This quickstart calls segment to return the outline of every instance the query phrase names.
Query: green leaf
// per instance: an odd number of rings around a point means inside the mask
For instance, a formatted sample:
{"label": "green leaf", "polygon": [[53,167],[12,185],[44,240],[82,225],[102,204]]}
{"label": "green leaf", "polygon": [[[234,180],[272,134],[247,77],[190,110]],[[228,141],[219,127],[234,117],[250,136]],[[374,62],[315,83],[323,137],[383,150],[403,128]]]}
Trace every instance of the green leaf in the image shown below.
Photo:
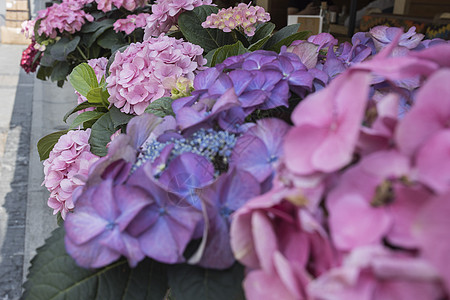
{"label": "green leaf", "polygon": [[125,124],[129,124],[127,123],[134,117],[136,116],[128,114],[127,114],[120,111],[117,107],[113,106],[112,108],[111,106],[110,113],[111,117],[114,127],[118,127]]}
{"label": "green leaf", "polygon": [[261,48],[267,41],[270,37],[271,36],[266,36],[266,37],[260,40],[255,43],[250,45],[248,49],[251,51],[255,51],[261,49]]}
{"label": "green leaf", "polygon": [[95,32],[104,27],[106,27],[111,28],[116,20],[112,18],[108,18],[106,19],[101,20],[103,21],[98,21],[86,23],[81,29],[81,32],[84,33],[88,33]]}
{"label": "green leaf", "polygon": [[301,31],[303,32],[298,32],[294,34],[283,39],[271,47],[270,50],[277,52],[279,52],[282,46],[284,45],[289,46],[293,41],[298,40],[304,40],[308,38],[310,34],[310,32],[308,31]]}
{"label": "green leaf", "polygon": [[99,22],[98,27],[93,33],[90,37],[90,39],[86,42],[87,47],[91,47],[97,39],[100,36],[107,30],[114,27],[113,26],[113,25],[115,21],[114,19],[106,19]]}
{"label": "green leaf", "polygon": [[70,67],[69,63],[66,61],[59,61],[54,64],[53,69],[51,75],[51,80],[54,81],[64,81],[69,73]]}
{"label": "green leaf", "polygon": [[244,268],[237,263],[230,268],[225,270],[219,270],[207,269],[195,266],[183,264],[173,265],[169,266],[168,271],[169,285],[171,288],[171,294],[175,299],[186,300],[230,300],[245,299],[241,285],[244,277]]}
{"label": "green leaf", "polygon": [[79,267],[71,257],[65,252],[64,237],[64,227],[59,227],[53,231],[52,236],[46,240],[45,245],[39,248],[36,255],[33,259],[27,281],[24,285],[25,290],[22,300],[41,300],[58,299],[73,300],[86,299],[99,300],[103,299],[120,300],[162,300],[167,292],[167,278],[165,266],[150,259],[145,259],[135,268],[131,269],[126,260],[122,259],[103,268],[90,270]]}
{"label": "green leaf", "polygon": [[259,41],[267,37],[271,37],[270,36],[275,28],[275,24],[274,24],[270,22],[259,24],[255,32],[255,35],[250,39],[250,43],[254,44]]}
{"label": "green leaf", "polygon": [[114,32],[114,30],[110,28],[110,29],[106,30],[97,40],[97,44],[103,48],[110,49],[112,49],[118,46],[118,45],[122,45],[126,43],[123,35],[120,31],[119,33]]}
{"label": "green leaf", "polygon": [[[96,104],[102,104],[105,106],[106,103],[108,98],[109,98],[109,93],[101,87],[95,87],[90,90],[86,96],[86,97],[88,100],[88,102]],[[106,107],[108,106],[107,104]]]}
{"label": "green leaf", "polygon": [[41,80],[47,80],[48,76],[49,78],[52,72],[52,67],[43,66],[39,66],[39,68],[37,72],[36,77]]}
{"label": "green leaf", "polygon": [[244,45],[243,46],[247,48],[250,44],[250,43],[247,36],[240,31],[235,29],[234,31],[233,29],[234,34],[235,34],[238,41],[242,41],[240,42]]}
{"label": "green leaf", "polygon": [[239,55],[248,52],[248,51],[243,45],[240,41],[239,41],[234,44],[230,45],[226,45],[221,47],[216,50],[213,56],[211,64],[211,68],[218,64],[222,62],[227,58],[233,56]]}
{"label": "green leaf", "polygon": [[50,51],[52,57],[56,60],[62,61],[66,61],[67,57],[67,55],[75,50],[77,46],[80,41],[80,36],[76,36],[71,40],[67,37],[63,37],[54,44]]}
{"label": "green leaf", "polygon": [[78,115],[74,120],[69,129],[73,129],[81,125],[85,122],[98,119],[105,113],[101,112],[91,111],[87,111]]}
{"label": "green leaf", "polygon": [[235,42],[231,33],[226,33],[221,30],[217,29],[204,28],[200,25],[205,21],[207,16],[218,12],[218,8],[213,6],[204,5],[194,8],[194,10],[181,13],[178,19],[178,25],[185,38],[190,42],[198,45],[204,49],[205,53],[225,45],[231,44]]}
{"label": "green leaf", "polygon": [[294,24],[287,26],[278,31],[274,34],[271,37],[266,43],[262,48],[267,50],[285,38],[290,36],[294,34],[299,30],[300,24]]}
{"label": "green leaf", "polygon": [[80,104],[79,104],[70,110],[64,115],[63,120],[65,122],[66,122],[69,116],[78,111],[91,107],[99,107],[103,105],[99,104],[96,104],[90,103],[86,101]]}
{"label": "green leaf", "polygon": [[90,90],[98,87],[98,83],[96,75],[92,67],[86,63],[82,63],[75,67],[69,76],[69,81],[72,85],[76,91],[77,91],[82,95],[86,97]]}
{"label": "green leaf", "polygon": [[68,132],[68,130],[61,130],[63,131],[58,131],[45,136],[38,141],[37,145],[38,151],[40,158],[41,161],[46,159],[48,158],[50,153],[54,146],[58,141],[60,137]]}
{"label": "green leaf", "polygon": [[206,65],[207,67],[211,67],[211,62],[212,64],[213,57],[217,49],[215,49],[210,51],[205,55],[204,56],[204,57],[207,61]]}
{"label": "green leaf", "polygon": [[174,101],[172,98],[168,97],[162,97],[150,103],[148,107],[146,108],[145,112],[154,114],[155,115],[160,117],[164,117],[170,115],[174,115],[172,108],[172,102]]}
{"label": "green leaf", "polygon": [[95,123],[91,128],[91,134],[89,139],[90,149],[92,153],[98,156],[105,156],[107,153],[106,145],[112,140],[110,138],[113,133],[115,133],[116,129],[112,120],[110,112],[108,112],[98,119]]}
{"label": "green leaf", "polygon": [[49,45],[48,47],[47,45],[45,52],[44,50],[44,55],[42,56],[39,64],[42,66],[45,66],[52,67],[55,61],[55,60],[52,56],[50,52],[51,48],[54,45]]}

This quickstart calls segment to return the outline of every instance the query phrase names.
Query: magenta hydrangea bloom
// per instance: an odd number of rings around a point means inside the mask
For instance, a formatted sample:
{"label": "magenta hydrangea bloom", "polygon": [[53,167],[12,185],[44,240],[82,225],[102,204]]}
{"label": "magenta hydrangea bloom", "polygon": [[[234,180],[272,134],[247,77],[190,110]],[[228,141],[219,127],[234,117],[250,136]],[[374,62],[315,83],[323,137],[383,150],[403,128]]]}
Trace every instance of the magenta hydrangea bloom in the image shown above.
{"label": "magenta hydrangea bloom", "polygon": [[306,175],[318,172],[331,172],[337,170],[350,162],[354,151],[359,133],[360,125],[363,119],[368,93],[369,74],[362,72],[348,72],[333,81],[327,89],[314,93],[301,102],[293,112],[292,117],[295,127],[291,129],[286,138],[284,148],[286,159],[290,163],[286,166],[294,173]]}
{"label": "magenta hydrangea bloom", "polygon": [[202,24],[202,28],[217,28],[225,32],[230,32],[235,29],[238,29],[248,36],[252,36],[255,34],[256,26],[259,24],[267,22],[270,20],[270,16],[261,6],[251,6],[251,4],[239,3],[236,7],[232,8],[222,9],[216,14],[210,14]]}
{"label": "magenta hydrangea bloom", "polygon": [[140,28],[144,28],[146,25],[146,19],[151,15],[146,13],[140,13],[142,14],[134,15],[128,15],[126,19],[120,19],[116,21],[113,25],[114,30],[117,32],[122,31],[126,33],[128,35],[132,33],[135,29]]}
{"label": "magenta hydrangea bloom", "polygon": [[[107,64],[108,64],[108,59],[104,57],[101,57],[97,59],[91,59],[87,61],[88,65],[92,67],[93,68],[96,75],[97,81],[100,82],[103,76],[105,76]],[[88,100],[87,99],[87,98],[82,95],[77,91],[74,92],[77,96],[77,100],[78,104],[80,104]],[[92,108],[87,108],[83,110],[80,110],[79,113],[85,112],[86,111],[90,111],[94,110],[93,106]]]}
{"label": "magenta hydrangea bloom", "polygon": [[147,25],[145,29],[144,40],[154,37],[160,36],[163,33],[167,33],[171,27],[177,24],[178,17],[182,12],[186,11],[190,11],[199,6],[204,5],[208,5],[212,4],[212,0],[157,0],[155,4],[152,5],[152,13],[147,20]]}
{"label": "magenta hydrangea bloom", "polygon": [[388,250],[379,246],[370,246],[354,249],[344,260],[342,266],[332,269],[311,283],[307,288],[311,299],[324,300],[344,299],[349,300],[388,300],[411,299],[438,299],[445,298],[445,294],[436,271],[429,263],[422,259],[409,255]]}
{"label": "magenta hydrangea bloom", "polygon": [[39,11],[36,20],[40,20],[39,28],[37,30],[38,34],[40,35],[44,34],[50,38],[56,38],[58,34],[63,32],[74,33],[81,30],[81,28],[86,21],[92,22],[94,19],[91,15],[82,10],[83,6],[83,3],[72,1],[65,1],[59,4],[56,3],[44,10]]}
{"label": "magenta hydrangea bloom", "polygon": [[131,44],[123,53],[117,52],[114,61],[111,65],[110,70],[110,76],[106,79],[108,92],[110,93],[109,102],[122,110],[126,113],[139,115],[142,114],[149,103],[162,97],[170,95],[170,88],[165,88],[162,83],[164,79],[168,77],[177,78],[182,76],[192,79],[197,70],[201,69],[207,61],[202,57],[203,49],[196,45],[163,35],[156,38],[151,38],[141,43]]}
{"label": "magenta hydrangea bloom", "polygon": [[90,134],[90,128],[85,131],[81,130],[71,131],[64,135],[62,135],[50,153],[49,158],[44,161],[44,170],[45,178],[43,183],[50,192],[50,196],[48,200],[48,204],[53,210],[54,215],[59,212],[64,220],[67,214],[74,208],[74,203],[72,198],[72,194],[77,187],[84,185],[84,179],[87,178],[90,166],[99,158],[90,152],[90,146],[88,142]]}

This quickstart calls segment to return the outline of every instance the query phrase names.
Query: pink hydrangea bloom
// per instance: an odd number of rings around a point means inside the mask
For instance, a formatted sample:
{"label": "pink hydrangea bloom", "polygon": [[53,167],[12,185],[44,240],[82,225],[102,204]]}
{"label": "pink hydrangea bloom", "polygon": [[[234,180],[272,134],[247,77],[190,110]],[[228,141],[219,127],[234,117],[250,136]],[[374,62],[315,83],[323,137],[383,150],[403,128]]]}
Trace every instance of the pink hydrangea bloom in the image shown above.
{"label": "pink hydrangea bloom", "polygon": [[211,5],[213,0],[159,0],[154,4],[152,6],[152,13],[147,20],[147,25],[145,29],[144,40],[148,39],[151,37],[156,37],[163,33],[167,33],[171,27],[177,24],[178,17],[182,12],[186,11],[190,11],[199,6],[204,5]]}
{"label": "pink hydrangea bloom", "polygon": [[49,158],[44,161],[44,170],[45,178],[43,183],[50,192],[50,196],[48,200],[48,206],[52,208],[54,214],[60,212],[64,220],[68,212],[74,208],[74,204],[72,200],[72,194],[77,187],[84,185],[83,177],[87,179],[89,167],[99,158],[90,152],[90,146],[88,142],[90,134],[90,129],[85,130],[80,130],[70,131],[66,134],[61,136],[50,153]]}
{"label": "pink hydrangea bloom", "polygon": [[92,22],[94,18],[82,10],[83,6],[83,3],[72,1],[68,1],[58,4],[53,4],[52,6],[38,12],[37,20],[41,20],[38,30],[39,35],[45,34],[47,36],[51,38],[56,38],[58,34],[63,32],[74,33],[81,30],[81,28],[86,21]]}
{"label": "pink hydrangea bloom", "polygon": [[236,7],[232,8],[222,9],[216,14],[212,14],[207,17],[206,21],[202,23],[202,27],[207,28],[217,28],[225,32],[229,32],[236,28],[249,36],[255,35],[256,25],[269,21],[270,17],[269,13],[265,12],[264,8],[257,6],[252,6],[250,4],[240,3]]}
{"label": "pink hydrangea bloom", "polygon": [[125,19],[120,19],[116,21],[113,25],[116,32],[122,31],[126,33],[128,35],[132,33],[136,28],[144,28],[146,25],[146,19],[151,15],[146,13],[140,13],[142,14],[134,15],[130,15]]}
{"label": "pink hydrangea bloom", "polygon": [[23,33],[24,34],[26,38],[33,39],[34,39],[34,28],[36,21],[35,19],[31,20],[27,20],[21,23],[21,33]]}
{"label": "pink hydrangea bloom", "polygon": [[[88,64],[93,68],[97,78],[97,81],[100,82],[103,76],[105,76],[106,69],[108,61],[108,59],[104,57],[99,57],[101,58],[88,60]],[[78,96],[77,99],[78,104],[80,104],[88,100],[87,99],[87,98],[80,94],[79,92],[75,91],[75,94]],[[86,111],[90,111],[94,110],[93,106],[92,108],[87,108],[83,110],[80,110],[79,113],[85,112]]]}
{"label": "pink hydrangea bloom", "polygon": [[149,103],[164,96],[170,96],[170,89],[163,86],[163,80],[168,77],[177,78],[182,76],[192,80],[197,69],[199,69],[207,62],[202,56],[203,49],[196,45],[163,35],[156,38],[151,38],[141,43],[132,44],[122,53],[118,52],[110,68],[110,76],[106,79],[108,92],[110,93],[109,102],[122,110],[123,112],[138,115],[142,114]]}

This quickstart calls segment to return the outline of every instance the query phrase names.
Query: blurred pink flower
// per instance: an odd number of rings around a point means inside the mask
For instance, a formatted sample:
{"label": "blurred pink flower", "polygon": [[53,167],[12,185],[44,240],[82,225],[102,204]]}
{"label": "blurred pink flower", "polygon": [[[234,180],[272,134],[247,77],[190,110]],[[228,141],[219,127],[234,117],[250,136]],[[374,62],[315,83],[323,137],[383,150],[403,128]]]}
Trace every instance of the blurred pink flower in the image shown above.
{"label": "blurred pink flower", "polygon": [[354,249],[344,260],[342,265],[329,271],[310,283],[308,287],[309,299],[318,300],[388,300],[411,299],[441,299],[445,295],[436,270],[424,260],[409,255],[388,250],[380,246],[369,246]]}
{"label": "blurred pink flower", "polygon": [[90,129],[85,130],[80,130],[70,131],[66,134],[61,136],[50,153],[49,158],[44,161],[44,170],[45,178],[43,183],[50,192],[50,196],[48,200],[48,204],[53,210],[54,215],[59,212],[64,220],[67,213],[74,208],[74,204],[72,200],[72,194],[77,187],[84,185],[84,180],[88,175],[89,167],[99,158],[90,152],[90,147],[88,142],[90,134]]}
{"label": "blurred pink flower", "polygon": [[287,167],[296,174],[308,175],[317,172],[333,172],[343,167],[351,161],[356,144],[368,96],[369,73],[363,72],[355,72],[349,71],[337,78],[325,89],[310,95],[301,102],[295,109],[291,117],[295,126],[289,131],[285,139],[285,157],[288,162]]}

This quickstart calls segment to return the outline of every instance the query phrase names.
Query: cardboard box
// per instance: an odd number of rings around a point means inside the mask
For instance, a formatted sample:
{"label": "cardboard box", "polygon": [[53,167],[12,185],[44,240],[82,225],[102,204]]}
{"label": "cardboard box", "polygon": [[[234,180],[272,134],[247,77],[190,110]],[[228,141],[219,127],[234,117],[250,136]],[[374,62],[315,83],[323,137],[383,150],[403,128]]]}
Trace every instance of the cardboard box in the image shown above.
{"label": "cardboard box", "polygon": [[25,38],[25,36],[21,33],[21,29],[19,28],[14,28],[3,26],[0,27],[0,32],[1,42],[5,44],[19,44],[28,45],[31,43],[30,39]]}
{"label": "cardboard box", "polygon": [[318,15],[288,15],[288,20],[287,25],[295,24],[300,23],[299,31],[310,31],[312,35],[316,35],[322,32],[322,17]]}
{"label": "cardboard box", "polygon": [[9,10],[21,10],[26,11],[29,9],[28,2],[27,0],[7,0],[6,5],[6,9]]}
{"label": "cardboard box", "polygon": [[19,11],[7,10],[6,12],[5,19],[8,20],[17,20],[21,21],[28,20],[29,18],[29,12],[27,11]]}

